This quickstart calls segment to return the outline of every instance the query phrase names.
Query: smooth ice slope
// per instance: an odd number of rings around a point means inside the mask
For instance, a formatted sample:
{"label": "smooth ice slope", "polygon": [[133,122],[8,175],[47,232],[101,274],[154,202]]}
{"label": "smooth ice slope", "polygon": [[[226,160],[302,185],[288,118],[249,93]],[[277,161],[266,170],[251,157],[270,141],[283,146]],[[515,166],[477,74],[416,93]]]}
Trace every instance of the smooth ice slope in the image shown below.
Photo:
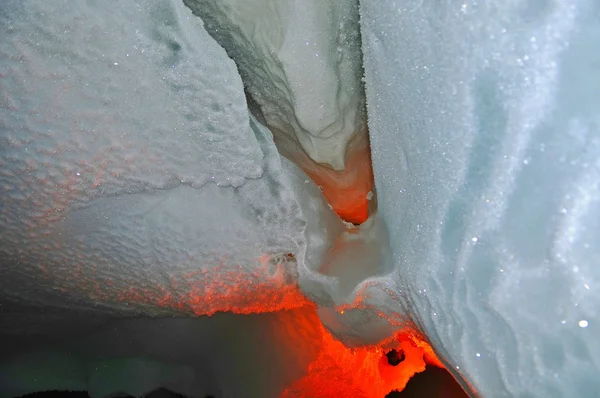
{"label": "smooth ice slope", "polygon": [[297,143],[314,161],[331,165],[336,170],[344,170],[346,146],[353,136],[364,129],[364,94],[360,79],[362,72],[358,20],[358,1],[286,0],[282,1],[256,0],[184,0],[185,4],[205,21],[208,32],[222,45],[237,64],[247,89],[260,108],[268,126],[277,134],[288,137],[280,139],[287,152],[298,152]]}
{"label": "smooth ice slope", "polygon": [[372,153],[380,211],[388,225],[396,270],[395,278],[403,307],[425,331],[452,371],[468,383],[469,389],[484,397],[534,396],[547,397],[594,397],[600,389],[600,267],[600,81],[597,77],[600,60],[600,7],[597,1],[512,2],[440,2],[416,0],[401,2],[391,1],[361,2],[361,20]]}

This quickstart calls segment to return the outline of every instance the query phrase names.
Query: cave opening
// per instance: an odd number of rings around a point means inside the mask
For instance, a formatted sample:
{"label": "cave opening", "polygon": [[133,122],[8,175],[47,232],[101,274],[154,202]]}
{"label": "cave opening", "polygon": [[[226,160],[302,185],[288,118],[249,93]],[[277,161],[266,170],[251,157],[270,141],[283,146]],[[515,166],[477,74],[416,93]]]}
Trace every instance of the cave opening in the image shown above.
{"label": "cave opening", "polygon": [[405,355],[402,349],[396,350],[397,349],[392,349],[386,353],[387,360],[389,365],[395,366],[399,365],[405,359]]}

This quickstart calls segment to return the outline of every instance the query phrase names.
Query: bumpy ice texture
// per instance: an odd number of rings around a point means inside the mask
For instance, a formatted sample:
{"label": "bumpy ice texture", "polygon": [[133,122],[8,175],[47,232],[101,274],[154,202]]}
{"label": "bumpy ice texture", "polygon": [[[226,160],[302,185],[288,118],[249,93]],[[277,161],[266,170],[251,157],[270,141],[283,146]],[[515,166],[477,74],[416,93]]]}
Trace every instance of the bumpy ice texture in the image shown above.
{"label": "bumpy ice texture", "polygon": [[[387,321],[374,319],[361,329],[341,330],[334,317],[362,280],[388,273],[378,255],[386,240],[377,240],[382,223],[368,222],[360,229],[347,229],[324,201],[319,189],[302,171],[278,155],[271,134],[247,114],[241,82],[233,64],[181,3],[139,1],[121,5],[118,11],[106,3],[70,2],[49,4],[34,0],[2,3],[2,37],[7,37],[0,46],[2,74],[1,144],[2,181],[1,296],[2,347],[0,351],[0,396],[8,397],[46,389],[86,389],[96,398],[122,392],[139,395],[162,385],[191,396],[297,396],[311,392],[379,397],[394,388],[402,388],[411,375],[425,367],[423,351],[408,340],[389,342],[404,347],[407,366],[392,367],[384,361],[383,348],[376,345],[350,350],[334,339],[316,317],[330,318],[328,325],[354,343],[376,342],[394,332]],[[246,314],[279,311],[265,316],[188,319],[146,319],[155,316],[209,315],[221,311]],[[311,298],[321,304],[320,312],[299,293],[297,279]],[[132,315],[140,320],[118,320]]]}
{"label": "bumpy ice texture", "polygon": [[482,396],[564,396],[593,397],[600,389],[600,325],[598,321],[600,302],[600,82],[597,78],[600,61],[600,8],[597,1],[512,2],[438,2],[417,0],[402,2],[388,1],[360,2],[369,123],[379,209],[387,223],[402,306],[424,330],[451,370],[465,381],[465,386]]}
{"label": "bumpy ice texture", "polygon": [[[293,308],[297,293],[290,287],[296,279],[294,262],[305,252],[304,219],[292,193],[269,131],[255,123],[250,124],[242,84],[234,64],[184,5],[173,1],[138,1],[121,5],[117,13],[109,4],[79,2],[49,3],[31,0],[1,3],[0,84],[0,167],[1,195],[0,284],[2,300],[21,309],[2,312],[3,333],[21,333],[21,320],[52,323],[61,316],[50,308],[81,309],[120,315],[183,312],[206,315],[221,310],[252,312],[260,309],[252,304]],[[44,306],[48,318],[29,316],[36,306]],[[319,195],[317,205],[326,206]]]}
{"label": "bumpy ice texture", "polygon": [[[278,157],[268,131],[248,118],[239,77],[233,64],[180,3],[140,1],[121,5],[118,13],[108,5],[77,2],[51,4],[31,1],[2,3],[0,57],[2,224],[0,279],[4,338],[25,332],[65,334],[64,324],[90,329],[110,316],[173,314],[208,314],[221,310],[248,313],[306,305],[292,285],[297,277],[304,291],[321,306],[319,316],[335,335],[351,346],[377,341],[408,325],[423,329],[447,364],[471,391],[484,395],[588,396],[598,389],[598,276],[599,185],[598,82],[590,78],[598,61],[598,7],[591,2],[556,2],[540,8],[520,2],[497,6],[414,3],[364,2],[361,9],[370,122],[381,214],[357,229],[344,229],[300,170]],[[179,324],[188,337],[168,341],[157,324],[126,321],[100,334],[93,343],[78,340],[62,351],[64,364],[46,385],[51,387],[88,388],[100,396],[126,389],[136,394],[152,388],[143,381],[153,374],[157,383],[211,393],[228,383],[196,377],[198,357],[229,367],[219,354],[228,353],[223,342],[184,357],[199,333],[214,337],[241,324],[220,329],[217,323]],[[312,346],[314,315],[300,314],[282,320],[286,313],[257,322],[257,332],[282,336],[301,329],[294,364],[277,368],[288,382],[320,351]],[[37,365],[47,373],[59,353],[38,352],[2,369],[4,374]],[[255,379],[227,392],[239,397],[240,386],[267,396],[282,388]],[[118,363],[143,375],[120,384],[117,376],[106,373]],[[136,348],[161,351],[141,359],[127,341],[154,332]],[[97,364],[84,356],[94,344],[106,355]],[[245,335],[230,339],[251,346],[261,341]],[[247,375],[248,367],[219,375]],[[101,383],[109,378],[116,382],[107,391]],[[385,256],[388,228],[392,254]],[[357,357],[345,351],[337,359]]]}

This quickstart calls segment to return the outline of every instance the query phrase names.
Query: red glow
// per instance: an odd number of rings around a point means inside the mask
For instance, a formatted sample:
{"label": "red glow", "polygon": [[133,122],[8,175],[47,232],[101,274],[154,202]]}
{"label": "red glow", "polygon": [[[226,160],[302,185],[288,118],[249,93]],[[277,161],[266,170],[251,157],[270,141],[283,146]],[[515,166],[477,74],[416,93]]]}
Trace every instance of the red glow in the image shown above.
{"label": "red glow", "polygon": [[[425,343],[416,339],[410,331],[403,331],[376,346],[370,346],[351,349],[334,339],[325,328],[321,326],[322,348],[317,357],[309,366],[306,376],[296,381],[282,393],[281,398],[305,397],[314,397],[331,398],[335,397],[378,398],[383,397],[392,390],[403,390],[410,378],[416,373],[424,371],[426,364],[424,351],[419,345]],[[405,358],[399,365],[393,366],[388,363],[384,346],[394,345],[403,352]]]}
{"label": "red glow", "polygon": [[186,313],[198,316],[212,315],[218,312],[229,312],[239,314],[249,314],[281,311],[304,307],[311,304],[302,294],[296,284],[287,282],[282,264],[276,264],[273,277],[266,277],[267,269],[270,263],[270,257],[265,255],[260,258],[255,272],[249,272],[246,268],[239,266],[228,266],[224,264],[169,276],[168,286],[156,286],[140,288],[138,283],[116,283],[101,277],[93,278],[94,286],[82,286],[93,300],[109,302],[134,303],[136,308],[146,304],[149,310],[155,313],[181,314]]}

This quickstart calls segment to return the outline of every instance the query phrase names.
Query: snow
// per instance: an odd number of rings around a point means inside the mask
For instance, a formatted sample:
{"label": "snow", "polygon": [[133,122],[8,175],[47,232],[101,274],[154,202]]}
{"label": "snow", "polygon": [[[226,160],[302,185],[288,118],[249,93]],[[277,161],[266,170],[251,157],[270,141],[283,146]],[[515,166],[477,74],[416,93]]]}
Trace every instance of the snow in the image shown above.
{"label": "snow", "polygon": [[289,0],[273,2],[266,0],[184,0],[185,4],[196,14],[203,18],[207,30],[227,51],[230,57],[235,60],[248,91],[259,106],[269,128],[277,135],[288,135],[295,144],[287,142],[282,151],[297,152],[297,142],[315,162],[328,164],[337,170],[344,170],[346,145],[364,127],[364,93],[360,80],[362,68],[358,22],[358,9],[356,1],[336,2],[325,2],[318,0]]}
{"label": "snow", "polygon": [[[116,14],[113,7],[104,3],[3,2],[1,57],[3,109],[1,113],[2,225],[0,287],[4,298],[24,306],[49,305],[121,315],[184,312],[199,314],[244,307],[250,299],[242,290],[231,291],[241,279],[275,295],[267,300],[284,302],[285,290],[296,280],[295,261],[277,261],[288,252],[300,257],[306,248],[302,217],[269,131],[250,120],[237,68],[186,7],[178,2],[135,2],[122,6]],[[16,312],[1,315],[19,332]],[[209,298],[196,297],[204,288],[213,293]],[[262,303],[267,298],[258,296],[252,299]],[[320,206],[327,207],[319,194]]]}
{"label": "snow", "polygon": [[380,214],[388,225],[398,291],[403,292],[398,304],[422,327],[451,370],[480,396],[594,396],[599,388],[600,346],[598,339],[599,270],[600,150],[598,79],[594,79],[600,55],[596,48],[600,38],[597,2],[583,1],[480,3],[482,2],[361,2],[361,20],[372,153]]}
{"label": "snow", "polygon": [[[323,220],[305,237],[305,221],[294,192],[301,190],[312,212],[329,212],[329,222],[340,224],[313,183],[305,184],[306,176],[278,156],[270,132],[249,117],[239,76],[233,63],[182,3],[165,1],[158,3],[139,1],[114,9],[105,3],[56,3],[32,2],[3,2],[1,56],[3,109],[0,114],[2,129],[2,239],[0,243],[0,289],[2,293],[2,332],[7,335],[61,335],[60,323],[87,330],[112,317],[177,314],[211,314],[217,311],[252,312],[293,308],[302,304],[296,302],[297,260],[310,267],[319,262],[329,242]],[[295,189],[286,175],[295,174]]]}

